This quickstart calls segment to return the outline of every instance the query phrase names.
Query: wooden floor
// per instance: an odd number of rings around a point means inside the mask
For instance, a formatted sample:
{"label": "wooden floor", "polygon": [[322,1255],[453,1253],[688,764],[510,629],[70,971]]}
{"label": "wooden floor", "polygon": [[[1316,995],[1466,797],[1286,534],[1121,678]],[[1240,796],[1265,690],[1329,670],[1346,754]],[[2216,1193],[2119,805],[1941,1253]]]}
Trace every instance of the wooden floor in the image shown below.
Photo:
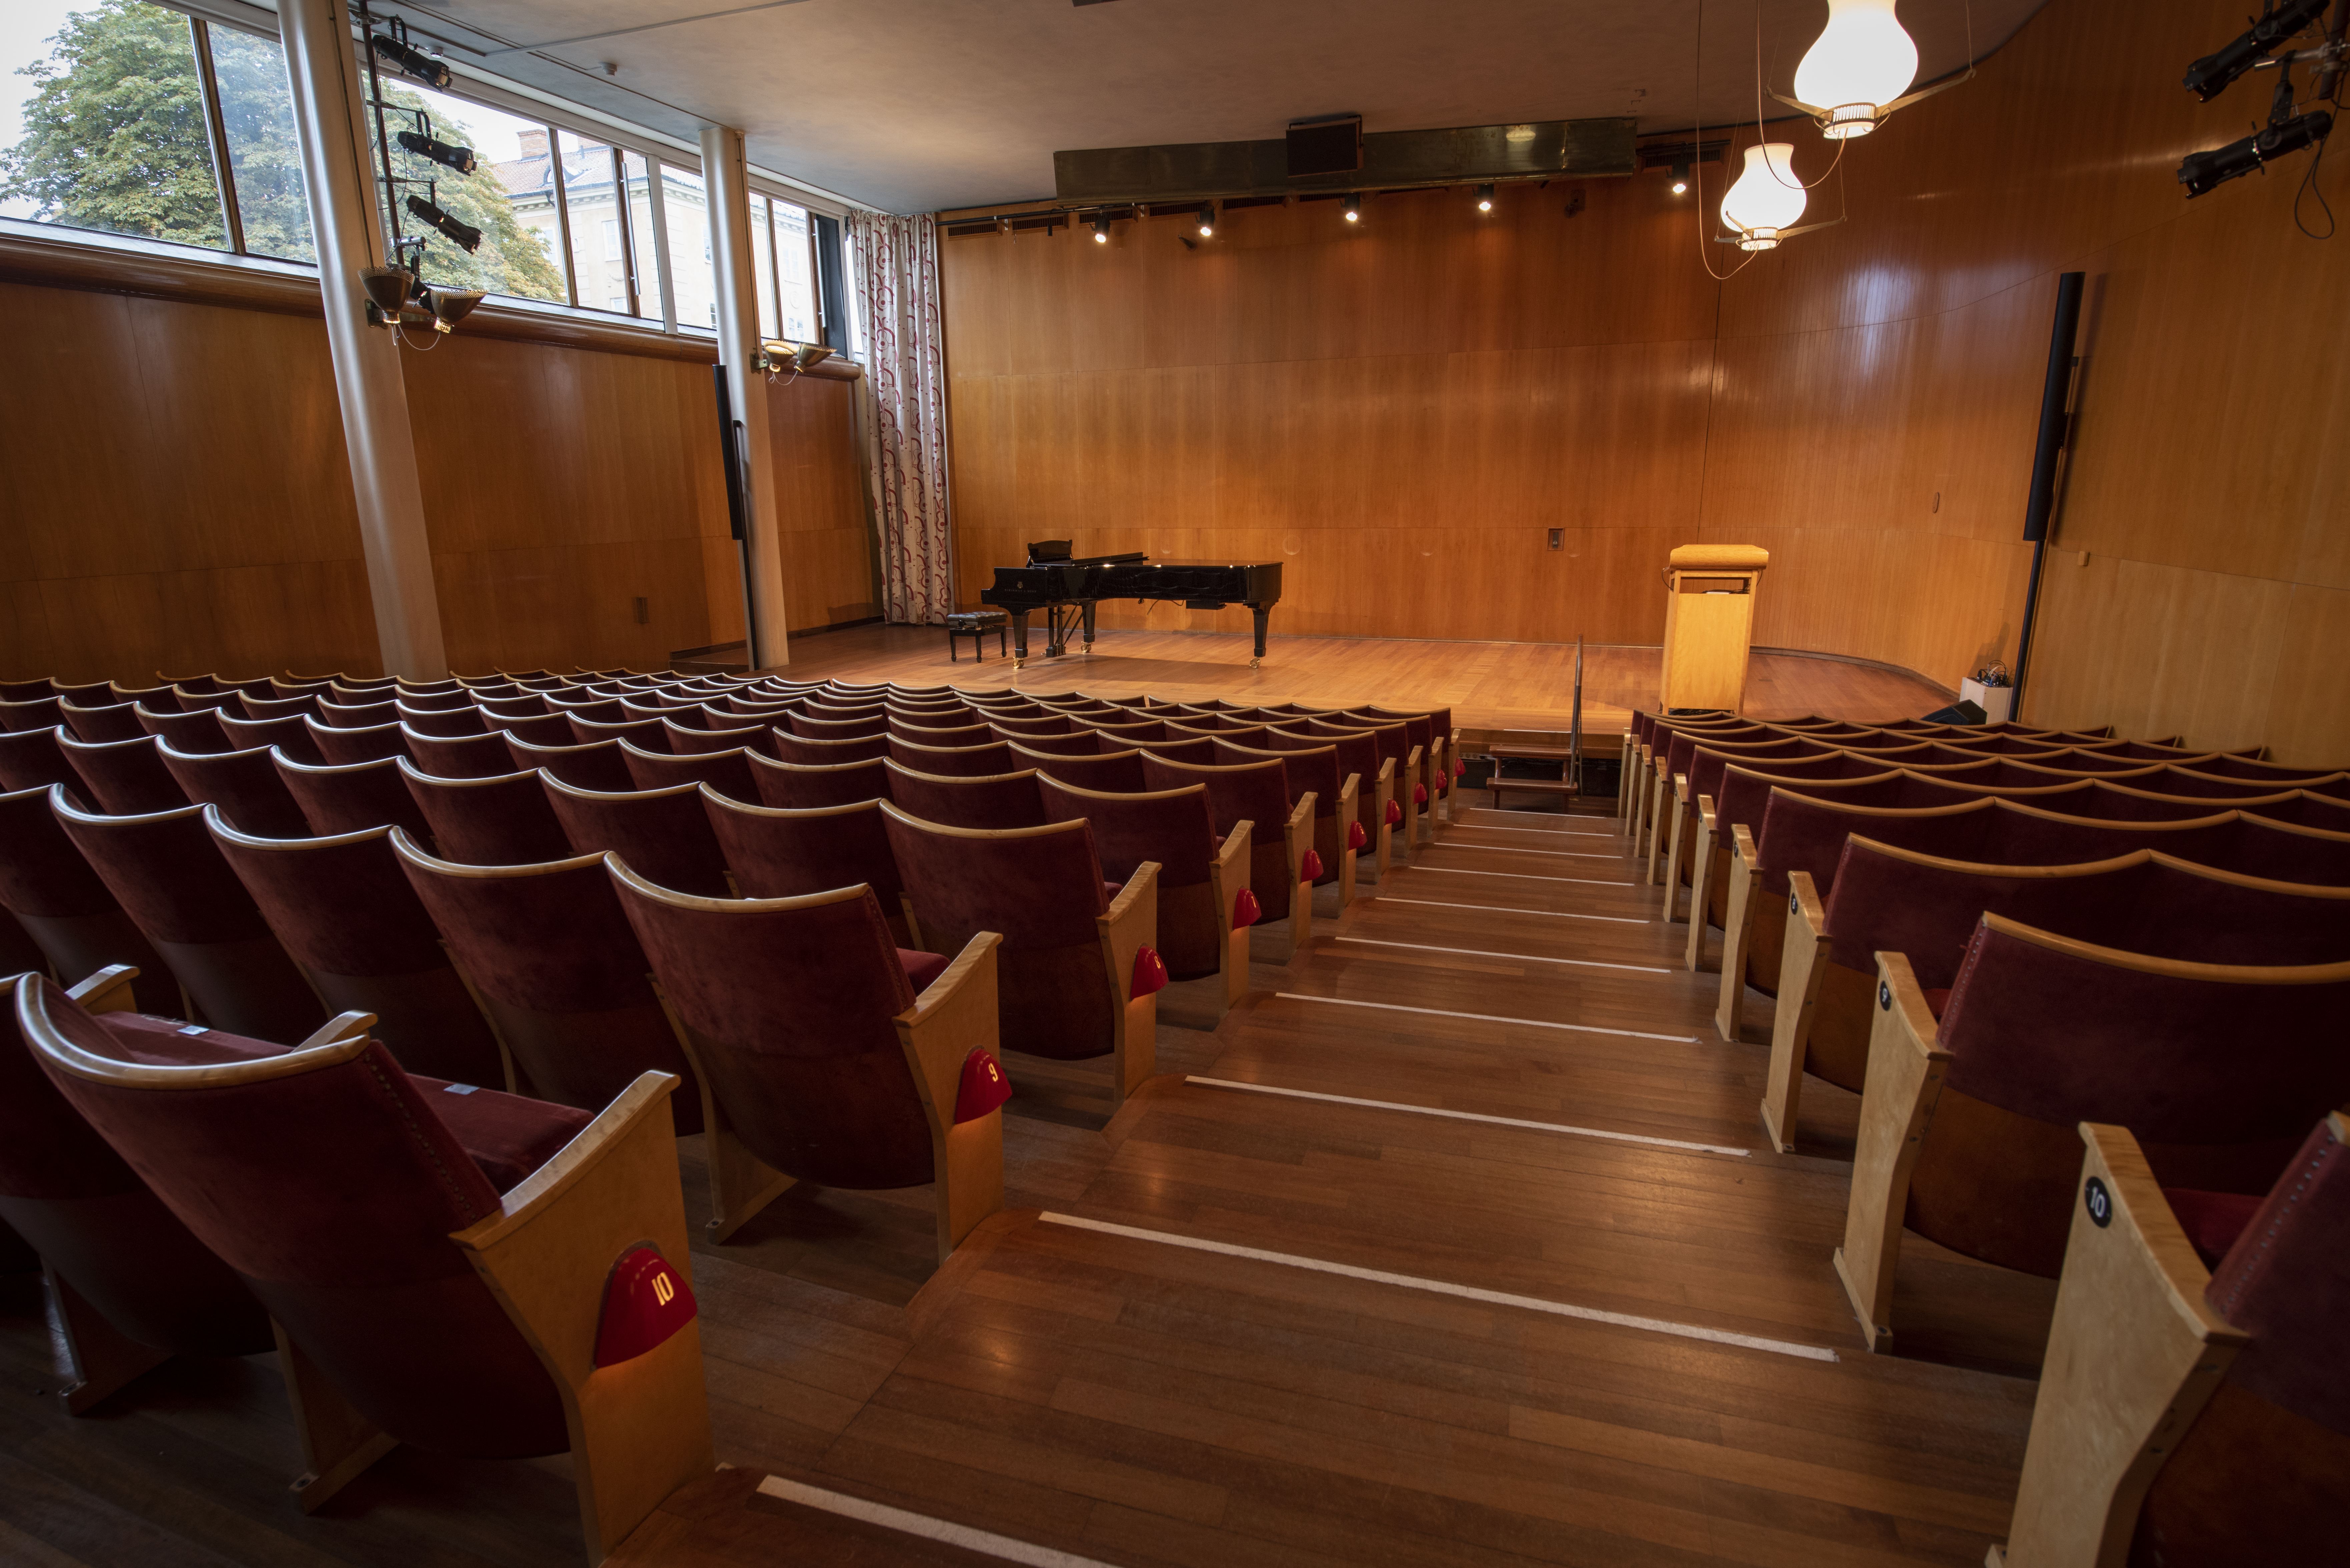
{"label": "wooden floor", "polygon": [[[1895,1307],[1900,1355],[1866,1353],[1829,1260],[1842,1224],[1856,1101],[1812,1082],[1795,1154],[1776,1156],[1757,1125],[1768,1004],[1751,995],[1746,1044],[1722,1044],[1710,1023],[1714,977],[1677,967],[1686,928],[1663,922],[1609,815],[1488,810],[1462,794],[1459,822],[1338,916],[1330,889],[1309,951],[1260,946],[1246,1002],[1210,1031],[1196,984],[1163,992],[1157,1078],[1113,1118],[1103,1064],[1008,1056],[1007,1209],[939,1270],[931,1262],[929,1194],[795,1189],[723,1247],[697,1246],[693,1260],[722,1475],[672,1501],[623,1554],[628,1563],[967,1563],[1003,1559],[759,1492],[761,1474],[1110,1564],[1975,1564],[2002,1532],[2021,1460],[2053,1287],[1908,1242]],[[166,1366],[79,1420],[63,1415],[36,1293],[21,1279],[0,1303],[0,1562],[556,1564],[579,1558],[565,1461],[462,1465],[400,1449],[310,1519],[285,1496],[295,1449],[272,1359]],[[805,640],[799,668],[888,663],[895,632]],[[1410,643],[1412,655],[1492,659],[1465,686],[1505,693],[1511,648]],[[690,1211],[706,1199],[699,1137],[681,1142]],[[1423,701],[1365,682],[1345,695]]]}
{"label": "wooden floor", "polygon": [[[1105,630],[1091,653],[1045,659],[1041,629],[1032,634],[1030,660],[1017,669],[987,640],[985,659],[974,661],[970,639],[958,638],[952,660],[941,628],[873,626],[795,639],[785,673],[796,680],[832,679],[1125,696],[1145,693],[1178,700],[1213,696],[1255,704],[1380,702],[1393,707],[1451,707],[1457,725],[1481,729],[1565,729],[1573,709],[1574,645],[1271,637],[1263,667],[1251,670],[1251,639],[1213,633]],[[1950,695],[1914,676],[1887,668],[1804,655],[1757,653],[1751,659],[1746,714],[1767,721],[1825,713],[1866,722],[1917,716],[1949,705]],[[1620,734],[1632,709],[1656,705],[1661,655],[1657,648],[1607,646],[1585,651],[1584,711],[1586,733]]]}

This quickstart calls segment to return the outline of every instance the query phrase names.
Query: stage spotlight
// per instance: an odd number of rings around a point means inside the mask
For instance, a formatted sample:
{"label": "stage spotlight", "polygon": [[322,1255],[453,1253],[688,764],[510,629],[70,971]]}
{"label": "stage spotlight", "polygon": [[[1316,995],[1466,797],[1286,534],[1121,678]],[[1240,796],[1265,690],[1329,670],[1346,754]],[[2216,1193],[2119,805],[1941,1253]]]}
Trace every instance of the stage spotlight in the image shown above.
{"label": "stage spotlight", "polygon": [[1343,216],[1347,223],[1358,223],[1360,214],[1360,197],[1351,193],[1346,197]]}
{"label": "stage spotlight", "polygon": [[408,299],[415,280],[414,274],[403,268],[385,266],[362,269],[362,283],[371,301],[387,319],[387,325],[396,322],[400,310]]}
{"label": "stage spotlight", "polygon": [[472,173],[477,165],[473,149],[452,146],[412,130],[400,130],[395,137],[399,144],[411,152],[442,164],[461,173]]}
{"label": "stage spotlight", "polygon": [[1670,189],[1672,193],[1677,196],[1685,194],[1689,189],[1690,163],[1680,162],[1673,165],[1673,180]]}
{"label": "stage spotlight", "polygon": [[405,199],[409,212],[470,254],[479,249],[483,237],[481,232],[453,217],[433,203],[411,193]]}
{"label": "stage spotlight", "polygon": [[1093,238],[1097,244],[1107,244],[1109,237],[1109,219],[1107,214],[1097,213],[1093,221]]}
{"label": "stage spotlight", "polygon": [[2254,67],[2280,45],[2322,16],[2332,0],[2284,0],[2276,11],[2254,22],[2250,29],[2220,50],[2193,62],[2182,83],[2206,103]]}
{"label": "stage spotlight", "polygon": [[372,37],[371,44],[376,54],[396,72],[437,89],[446,89],[453,79],[447,65],[404,42],[388,36],[377,35]]}
{"label": "stage spotlight", "polygon": [[423,305],[432,315],[435,332],[450,333],[484,298],[483,291],[457,289],[428,284],[423,291]]}
{"label": "stage spotlight", "polygon": [[1214,211],[1212,203],[1204,203],[1199,208],[1198,220],[1198,233],[1201,238],[1213,236]]}
{"label": "stage spotlight", "polygon": [[1482,213],[1489,213],[1493,209],[1495,186],[1489,182],[1479,185],[1477,192],[1478,198],[1477,204],[1478,210]]}
{"label": "stage spotlight", "polygon": [[2223,147],[2191,154],[2183,161],[2177,174],[2189,199],[2204,194],[2224,183],[2262,168],[2266,162],[2324,140],[2333,127],[2333,116],[2325,110],[2316,110],[2269,126],[2256,134]]}

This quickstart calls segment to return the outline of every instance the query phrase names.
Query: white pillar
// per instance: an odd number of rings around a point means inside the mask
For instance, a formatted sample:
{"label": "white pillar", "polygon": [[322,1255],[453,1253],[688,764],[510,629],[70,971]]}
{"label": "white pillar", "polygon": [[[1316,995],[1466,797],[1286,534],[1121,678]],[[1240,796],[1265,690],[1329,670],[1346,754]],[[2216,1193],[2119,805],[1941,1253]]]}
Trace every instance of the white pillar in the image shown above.
{"label": "white pillar", "polygon": [[702,130],[700,142],[712,234],[719,350],[734,416],[743,425],[748,520],[744,587],[751,660],[754,668],[773,668],[787,663],[787,628],[765,378],[755,367],[760,337],[750,221],[748,173],[742,131],[712,125]]}
{"label": "white pillar", "polygon": [[439,679],[448,672],[399,347],[390,331],[369,325],[361,273],[382,257],[382,228],[370,148],[374,141],[350,14],[340,0],[280,0],[279,14],[318,263],[324,311],[381,657],[386,672],[412,679]]}

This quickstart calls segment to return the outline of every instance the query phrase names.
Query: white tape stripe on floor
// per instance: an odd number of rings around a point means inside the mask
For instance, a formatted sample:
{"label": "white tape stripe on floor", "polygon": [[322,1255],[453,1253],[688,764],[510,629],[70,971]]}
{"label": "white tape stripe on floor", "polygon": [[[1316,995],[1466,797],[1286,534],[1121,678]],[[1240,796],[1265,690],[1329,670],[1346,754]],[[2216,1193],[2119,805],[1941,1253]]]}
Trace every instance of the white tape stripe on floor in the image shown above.
{"label": "white tape stripe on floor", "polygon": [[1389,941],[1355,937],[1340,937],[1332,939],[1336,941],[1436,952],[1598,968],[1656,974],[1674,973],[1670,968],[1508,953],[1477,950],[1463,950],[1420,943]]}
{"label": "white tape stripe on floor", "polygon": [[1429,1106],[1272,1086],[1259,1084],[1187,1075],[1186,1083],[1281,1096],[1313,1100],[1368,1108],[1405,1112],[1680,1150],[1743,1157],[1752,1156],[1748,1148],[1700,1143]]}
{"label": "white tape stripe on floor", "polygon": [[1426,846],[1463,850],[1471,849],[1485,853],[1502,853],[1541,856],[1548,857],[1569,857],[1620,860],[1624,857],[1619,853],[1550,851],[1513,846],[1494,846],[1462,842],[1448,837]]}
{"label": "white tape stripe on floor", "polygon": [[1038,1545],[771,1475],[760,1481],[758,1492],[838,1515],[1036,1568],[1110,1568],[1098,1560]]}
{"label": "white tape stripe on floor", "polygon": [[1304,1001],[1332,1005],[1368,1008],[1482,1022],[1674,1043],[1697,1043],[1697,1035],[1679,1035],[1449,1011],[1357,1000],[1310,995],[1303,993],[1275,992],[1275,998]]}
{"label": "white tape stripe on floor", "polygon": [[1529,874],[1503,873],[1449,867],[1440,867],[1416,864],[1405,868],[1440,874],[1472,875],[1511,878],[1542,880],[1579,885],[1628,888],[1637,886],[1634,882],[1540,876]]}
{"label": "white tape stripe on floor", "polygon": [[1039,1216],[1043,1222],[1262,1262],[1581,1320],[1832,1363],[1840,1359],[1833,1349],[1574,1305],[1424,1278],[1365,1268],[1046,1211]]}
{"label": "white tape stripe on floor", "polygon": [[1357,898],[1357,903],[1394,904],[1467,909],[1489,913],[1513,913],[1581,919],[1611,923],[1648,924],[1645,918],[1630,917],[1608,917],[1570,912],[1526,909],[1398,898],[1382,894],[1367,898]]}

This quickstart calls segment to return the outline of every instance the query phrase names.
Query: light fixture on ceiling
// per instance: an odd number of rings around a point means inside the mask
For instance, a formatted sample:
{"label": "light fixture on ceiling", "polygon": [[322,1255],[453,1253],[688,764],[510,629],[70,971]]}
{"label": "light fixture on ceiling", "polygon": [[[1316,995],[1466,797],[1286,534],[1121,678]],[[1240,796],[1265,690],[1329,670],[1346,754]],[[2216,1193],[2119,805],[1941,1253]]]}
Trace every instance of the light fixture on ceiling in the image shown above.
{"label": "light fixture on ceiling", "polygon": [[1670,188],[1671,193],[1677,196],[1686,194],[1688,191],[1690,168],[1689,162],[1676,162],[1672,168],[1673,179]]}
{"label": "light fixture on ceiling", "polygon": [[1093,240],[1098,244],[1107,244],[1109,237],[1109,219],[1107,213],[1097,213],[1093,218]]}
{"label": "light fixture on ceiling", "polygon": [[1734,242],[1743,251],[1771,250],[1794,233],[1807,204],[1806,194],[1792,166],[1793,144],[1769,141],[1744,150],[1745,169],[1722,199],[1720,211],[1722,224],[1734,233]]}
{"label": "light fixture on ceiling", "polygon": [[2195,61],[2189,69],[2182,84],[2196,93],[2200,101],[2208,102],[2244,74],[2260,67],[2275,48],[2321,17],[2331,0],[2285,0],[2224,47]]}
{"label": "light fixture on ceiling", "polygon": [[1492,182],[1480,184],[1477,190],[1477,208],[1482,213],[1490,213],[1493,210],[1495,187]]}
{"label": "light fixture on ceiling", "polygon": [[1908,92],[1919,67],[1917,47],[1896,16],[1896,0],[1827,0],[1829,17],[1825,27],[1796,68],[1794,98],[1774,92],[1771,96],[1813,117],[1825,139],[1838,140],[1866,136],[1897,110],[1972,78],[1971,64],[1965,75],[1917,92]]}
{"label": "light fixture on ceiling", "polygon": [[470,148],[452,146],[416,130],[402,130],[396,133],[395,140],[406,151],[442,164],[461,173],[472,173],[476,166],[475,153]]}
{"label": "light fixture on ceiling", "polygon": [[1360,219],[1360,196],[1350,192],[1345,199],[1343,215],[1346,222],[1356,223]]}
{"label": "light fixture on ceiling", "polygon": [[1214,208],[1212,202],[1201,204],[1198,214],[1198,234],[1203,238],[1212,236],[1214,230]]}

